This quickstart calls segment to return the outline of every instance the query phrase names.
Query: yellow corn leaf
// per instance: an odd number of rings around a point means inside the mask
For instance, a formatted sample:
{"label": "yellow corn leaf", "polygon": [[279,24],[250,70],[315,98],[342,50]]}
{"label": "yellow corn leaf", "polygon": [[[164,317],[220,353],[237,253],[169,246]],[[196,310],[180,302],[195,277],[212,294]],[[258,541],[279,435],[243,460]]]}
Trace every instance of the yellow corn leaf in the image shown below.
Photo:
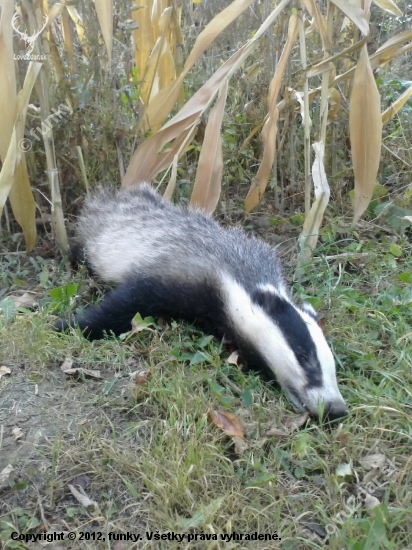
{"label": "yellow corn leaf", "polygon": [[226,80],[220,90],[218,99],[209,116],[198,164],[195,181],[190,202],[191,206],[197,206],[202,207],[207,213],[212,213],[216,207],[219,199],[221,188],[221,179],[223,168],[223,162],[220,131],[226,103],[228,86],[228,81]]}
{"label": "yellow corn leaf", "polygon": [[83,22],[82,18],[75,7],[71,5],[66,4],[67,11],[75,26],[78,37],[86,53],[88,50],[87,45],[87,41],[85,38],[85,31]]}
{"label": "yellow corn leaf", "polygon": [[369,33],[369,26],[367,18],[364,11],[360,8],[352,4],[347,0],[332,0],[333,3],[354,23],[362,33],[366,37]]}
{"label": "yellow corn leaf", "polygon": [[143,78],[143,82],[140,88],[140,92],[143,103],[146,105],[151,97],[159,92],[159,71],[158,73],[159,64],[169,27],[170,17],[171,19],[172,8],[168,7],[163,13],[159,21],[159,32],[160,34],[150,55]]}
{"label": "yellow corn leaf", "polygon": [[73,74],[75,70],[74,63],[73,49],[73,45],[70,26],[68,12],[64,10],[61,14],[62,23],[63,37],[64,42],[70,67],[70,72]]}
{"label": "yellow corn leaf", "polygon": [[325,19],[320,12],[318,7],[314,0],[302,0],[305,6],[309,12],[312,18],[311,26],[320,34],[322,42],[323,48],[328,50],[330,49],[328,36],[327,35],[327,27]]}
{"label": "yellow corn leaf", "polygon": [[[252,38],[245,44],[213,74],[211,78],[196,92],[176,115],[156,133],[149,137],[136,149],[122,182],[122,186],[127,188],[145,181],[152,181],[159,171],[159,165],[164,166],[163,157],[160,164],[158,160],[158,154],[168,142],[193,128],[200,116],[210,105],[224,81],[229,79],[239,68],[257,45],[259,40],[276,19],[290,0],[282,0],[264,22]],[[160,93],[155,99],[157,101],[160,97]]]}
{"label": "yellow corn leaf", "polygon": [[62,11],[66,9],[66,5],[59,3],[57,3],[52,6],[50,10],[47,2],[43,2],[43,4],[44,12],[47,14],[48,18],[46,29],[49,29],[52,23],[55,19],[56,17],[62,13]]}
{"label": "yellow corn leaf", "polygon": [[139,27],[133,32],[135,47],[135,61],[137,69],[138,78],[142,80],[150,54],[154,45],[151,23],[151,12],[152,0],[137,0],[135,9],[133,9],[131,13],[133,22]]}
{"label": "yellow corn leaf", "polygon": [[329,88],[328,99],[328,103],[329,101],[330,108],[328,112],[328,120],[327,122],[328,124],[334,120],[341,107],[341,95],[339,91],[335,88],[331,88],[330,90]]}
{"label": "yellow corn leaf", "polygon": [[403,14],[402,12],[395,3],[391,0],[373,0],[375,4],[381,8],[382,9],[396,16],[402,16]]}
{"label": "yellow corn leaf", "polygon": [[[1,10],[0,28],[0,104],[2,107],[0,111],[0,159],[4,162],[6,157],[15,120],[17,107],[16,92],[16,74],[14,58],[13,43],[13,30],[11,22],[14,12],[14,1],[8,0],[3,3]],[[0,205],[4,204],[0,202]]]}
{"label": "yellow corn leaf", "polygon": [[393,104],[382,113],[382,123],[385,124],[395,116],[408,100],[412,95],[412,86],[410,86]]}
{"label": "yellow corn leaf", "polygon": [[95,6],[100,26],[107,51],[108,57],[109,67],[111,64],[112,47],[113,39],[113,0],[95,0]]}
{"label": "yellow corn leaf", "polygon": [[[171,111],[178,97],[184,78],[188,72],[210,44],[216,37],[220,33],[242,13],[254,0],[235,0],[229,6],[216,15],[200,34],[197,39],[180,75],[172,84],[160,91],[158,95],[154,98],[147,107],[143,121],[144,129],[145,130],[162,123],[167,117]],[[286,5],[289,0],[281,3]]]}
{"label": "yellow corn leaf", "polygon": [[[25,159],[20,150],[25,148],[23,138],[27,107],[35,81],[43,64],[30,61],[22,89],[17,96],[17,105],[14,125],[12,129],[6,154],[0,154],[4,160],[0,176],[0,217],[7,197],[9,197],[15,219],[23,229],[27,251],[32,250],[35,244],[36,236],[35,213],[35,203],[28,179]],[[0,39],[0,52],[1,48],[1,37]]]}
{"label": "yellow corn leaf", "polygon": [[367,36],[362,39],[351,46],[343,50],[339,53],[332,56],[312,66],[307,72],[308,78],[319,75],[324,72],[331,69],[331,63],[340,58],[345,58],[349,55],[361,49],[367,40]]}
{"label": "yellow corn leaf", "polygon": [[259,203],[268,183],[272,170],[276,146],[277,124],[279,113],[276,103],[283,77],[284,72],[289,58],[291,49],[298,35],[298,25],[299,19],[297,14],[293,14],[289,20],[288,36],[277,67],[269,88],[269,96],[268,100],[269,106],[269,116],[262,130],[262,138],[264,142],[264,149],[261,163],[254,182],[245,200],[245,209],[248,213],[255,208]]}
{"label": "yellow corn leaf", "polygon": [[355,71],[353,87],[350,100],[349,123],[353,165],[355,180],[355,196],[353,224],[356,224],[367,207],[372,197],[379,165],[381,152],[382,119],[381,117],[380,98],[365,45],[362,50]]}

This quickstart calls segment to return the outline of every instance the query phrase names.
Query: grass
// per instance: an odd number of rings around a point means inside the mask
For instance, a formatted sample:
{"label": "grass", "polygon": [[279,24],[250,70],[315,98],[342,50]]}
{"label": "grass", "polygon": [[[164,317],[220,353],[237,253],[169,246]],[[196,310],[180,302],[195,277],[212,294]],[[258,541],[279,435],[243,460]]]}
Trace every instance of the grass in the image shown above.
{"label": "grass", "polygon": [[[42,297],[40,310],[19,312],[12,323],[2,322],[0,360],[13,371],[0,379],[7,457],[14,465],[8,488],[0,494],[0,535],[6,548],[38,548],[22,541],[11,541],[11,533],[70,532],[85,533],[75,548],[111,549],[109,534],[139,533],[143,540],[115,543],[121,548],[215,549],[246,548],[305,550],[325,548],[332,550],[411,549],[412,545],[412,332],[412,247],[404,240],[362,230],[342,237],[326,228],[317,256],[295,288],[296,293],[309,298],[324,314],[326,330],[336,356],[341,391],[350,408],[350,416],[335,429],[312,422],[282,438],[266,437],[270,428],[284,428],[288,418],[297,415],[281,393],[252,373],[245,373],[228,362],[229,350],[189,325],[172,322],[161,329],[150,326],[125,341],[113,339],[90,343],[75,332],[61,337],[50,331],[51,308],[48,296]],[[234,413],[245,427],[248,448],[238,455],[231,439],[209,421],[207,412],[213,409]],[[69,355],[77,368],[100,369],[103,380],[63,375],[59,367]],[[43,263],[37,274],[43,289],[72,282],[74,278],[55,268],[47,279]],[[40,417],[48,435],[29,443],[32,418]],[[152,377],[142,385],[135,384],[129,373],[149,369]],[[186,534],[184,540],[148,540],[157,530],[161,534]],[[69,483],[95,502],[87,506],[71,494]],[[252,534],[277,534],[282,540],[244,540]],[[16,442],[10,440],[11,427],[20,425],[25,435]],[[352,254],[350,261],[325,259],[343,252]],[[376,470],[371,469],[364,459],[375,454]],[[25,414],[25,406],[37,407],[37,417]],[[36,406],[36,385],[39,399],[49,405]],[[88,284],[81,278],[78,293]],[[68,541],[55,547],[70,548]],[[62,317],[73,299],[68,298]],[[220,540],[223,533],[232,539]],[[24,446],[24,454],[15,454]]]}

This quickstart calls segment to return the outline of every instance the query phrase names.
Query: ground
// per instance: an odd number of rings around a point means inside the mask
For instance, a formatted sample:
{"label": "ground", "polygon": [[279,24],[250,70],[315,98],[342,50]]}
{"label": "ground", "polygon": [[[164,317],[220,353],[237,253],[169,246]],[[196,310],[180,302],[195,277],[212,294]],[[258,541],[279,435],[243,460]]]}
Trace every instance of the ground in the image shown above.
{"label": "ground", "polygon": [[[296,294],[310,299],[323,316],[323,323],[337,359],[339,384],[350,409],[350,416],[332,427],[301,418],[280,392],[253,373],[245,373],[230,357],[232,349],[186,324],[156,319],[138,323],[138,331],[129,337],[90,343],[75,332],[61,337],[50,330],[54,318],[67,315],[69,308],[81,308],[102,290],[83,273],[74,275],[55,259],[44,259],[37,248],[31,260],[2,246],[3,314],[0,318],[0,373],[1,471],[7,470],[0,482],[0,536],[5,548],[89,548],[98,549],[167,548],[220,549],[243,548],[297,550],[325,548],[336,550],[412,549],[412,429],[412,248],[407,236],[363,222],[356,230],[342,229],[334,222],[324,229],[317,252],[300,281],[293,283]],[[292,221],[279,222],[268,216],[239,220],[278,248],[285,262],[288,278],[292,280],[295,257],[292,252],[299,230]],[[226,411],[227,431],[238,421],[245,430],[244,442],[213,423],[210,411]],[[21,295],[29,289],[36,303],[5,314],[4,299]],[[24,542],[24,537],[46,534],[63,534],[64,540]],[[62,301],[50,289],[77,283]],[[69,533],[75,533],[76,543],[68,541]]]}

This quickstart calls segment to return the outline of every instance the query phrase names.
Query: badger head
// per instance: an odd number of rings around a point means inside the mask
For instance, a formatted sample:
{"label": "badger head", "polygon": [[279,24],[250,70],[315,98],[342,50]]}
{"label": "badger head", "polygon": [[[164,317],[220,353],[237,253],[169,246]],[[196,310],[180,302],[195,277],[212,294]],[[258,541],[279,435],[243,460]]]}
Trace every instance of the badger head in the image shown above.
{"label": "badger head", "polygon": [[335,362],[322,330],[318,323],[316,313],[308,303],[297,308],[283,289],[277,289],[271,285],[261,287],[250,297],[242,287],[234,282],[231,286],[231,297],[228,308],[230,316],[236,327],[237,333],[249,352],[260,360],[262,368],[277,380],[290,401],[301,410],[309,412],[317,418],[321,412],[329,421],[346,415],[348,411],[337,385]]}

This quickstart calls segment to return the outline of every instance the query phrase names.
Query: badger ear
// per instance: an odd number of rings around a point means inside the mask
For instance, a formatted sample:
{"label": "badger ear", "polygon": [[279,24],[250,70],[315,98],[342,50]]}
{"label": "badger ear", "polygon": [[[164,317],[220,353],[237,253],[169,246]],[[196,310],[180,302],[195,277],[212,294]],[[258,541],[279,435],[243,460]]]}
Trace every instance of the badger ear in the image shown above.
{"label": "badger ear", "polygon": [[319,322],[318,316],[315,310],[312,306],[312,305],[307,302],[303,302],[301,305],[301,310],[309,315],[317,322]]}

